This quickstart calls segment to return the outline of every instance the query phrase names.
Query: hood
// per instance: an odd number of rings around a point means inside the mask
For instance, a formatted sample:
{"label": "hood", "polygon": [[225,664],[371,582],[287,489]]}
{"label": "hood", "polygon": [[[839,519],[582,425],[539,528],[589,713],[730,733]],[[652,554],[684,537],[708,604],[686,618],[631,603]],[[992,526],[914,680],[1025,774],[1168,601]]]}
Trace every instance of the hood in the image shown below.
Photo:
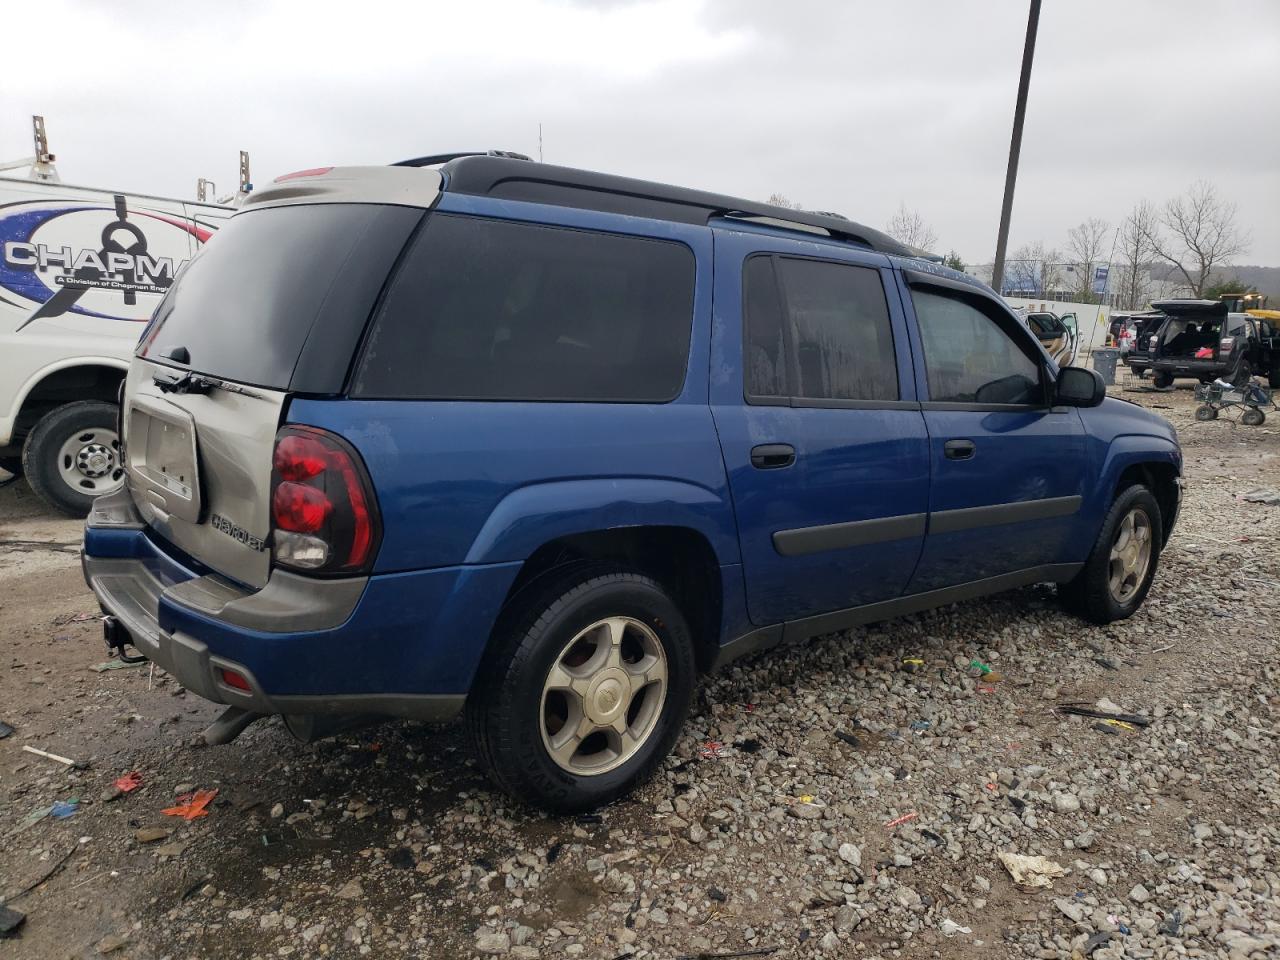
{"label": "hood", "polygon": [[[1082,414],[1095,413],[1112,428],[1112,437],[1124,434],[1143,434],[1156,436],[1169,441],[1175,445],[1179,445],[1177,434],[1171,422],[1159,414],[1133,402],[1108,396],[1100,406],[1091,410],[1081,410]],[[1091,416],[1085,420],[1092,429],[1093,425]]]}

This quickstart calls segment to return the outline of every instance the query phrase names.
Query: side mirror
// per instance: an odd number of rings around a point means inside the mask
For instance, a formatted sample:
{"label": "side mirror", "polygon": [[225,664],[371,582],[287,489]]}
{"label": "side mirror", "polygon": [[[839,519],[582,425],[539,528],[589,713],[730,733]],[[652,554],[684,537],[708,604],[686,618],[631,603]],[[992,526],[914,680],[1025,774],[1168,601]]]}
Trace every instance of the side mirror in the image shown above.
{"label": "side mirror", "polygon": [[1093,407],[1101,404],[1106,395],[1106,387],[1102,376],[1096,371],[1081,367],[1067,366],[1060,369],[1055,389],[1055,403],[1059,405],[1082,407]]}

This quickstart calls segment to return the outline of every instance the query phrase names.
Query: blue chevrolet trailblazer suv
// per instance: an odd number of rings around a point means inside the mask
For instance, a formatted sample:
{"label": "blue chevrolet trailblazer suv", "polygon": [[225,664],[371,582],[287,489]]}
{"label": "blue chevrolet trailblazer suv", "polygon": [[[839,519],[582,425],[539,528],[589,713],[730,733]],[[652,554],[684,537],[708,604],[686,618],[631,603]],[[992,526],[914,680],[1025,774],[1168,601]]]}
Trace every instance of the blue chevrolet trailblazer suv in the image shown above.
{"label": "blue chevrolet trailblazer suv", "polygon": [[1129,616],[1145,599],[1178,510],[1181,455],[1173,429],[1160,417],[1106,395],[1095,372],[1057,365],[990,289],[848,219],[490,154],[429,157],[388,167],[324,168],[288,175],[253,196],[176,280],[143,335],[122,393],[126,489],[96,501],[85,530],[83,569],[106,614],[106,642],[123,654],[130,644],[199,695],[229,707],[205,736],[226,743],[258,716],[279,713],[302,739],[331,734],[358,719],[393,716],[442,721],[462,714],[477,757],[494,781],[515,797],[559,812],[591,808],[619,796],[651,772],[673,747],[700,674],[779,643],[1038,582],[1056,582],[1068,607],[1098,624]]}

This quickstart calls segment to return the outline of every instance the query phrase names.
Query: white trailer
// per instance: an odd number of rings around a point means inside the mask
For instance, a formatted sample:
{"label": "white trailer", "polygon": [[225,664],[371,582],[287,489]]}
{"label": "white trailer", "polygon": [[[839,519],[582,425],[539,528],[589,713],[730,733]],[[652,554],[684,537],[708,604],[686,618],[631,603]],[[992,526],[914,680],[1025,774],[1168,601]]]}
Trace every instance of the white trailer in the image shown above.
{"label": "white trailer", "polygon": [[[25,475],[33,490],[54,508],[73,515],[85,515],[92,499],[118,488],[124,480],[117,430],[117,395],[142,329],[179,270],[234,212],[235,206],[186,201],[60,183],[44,138],[43,121],[35,117],[35,157],[0,166],[0,469]],[[25,177],[6,172],[24,166],[30,169]],[[243,179],[247,179],[247,163],[242,156]]]}

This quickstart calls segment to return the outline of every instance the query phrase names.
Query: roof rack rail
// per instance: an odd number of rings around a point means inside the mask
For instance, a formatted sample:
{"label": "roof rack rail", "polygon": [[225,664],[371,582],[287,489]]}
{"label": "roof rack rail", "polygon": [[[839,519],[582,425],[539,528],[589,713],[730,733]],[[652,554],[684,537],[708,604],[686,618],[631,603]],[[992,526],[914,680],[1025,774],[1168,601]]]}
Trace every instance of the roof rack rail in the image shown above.
{"label": "roof rack rail", "polygon": [[841,216],[793,210],[708,192],[582,170],[512,159],[506,156],[470,154],[456,156],[443,165],[446,192],[524,201],[701,225],[718,218],[746,220],[783,228],[824,235],[887,254],[914,257],[919,253],[875,229],[856,223]]}
{"label": "roof rack rail", "polygon": [[420,167],[443,164],[454,160],[469,157],[497,157],[525,161],[532,161],[529,156],[513,151],[490,150],[482,152],[461,152],[431,155],[399,161],[392,164],[393,166]]}

